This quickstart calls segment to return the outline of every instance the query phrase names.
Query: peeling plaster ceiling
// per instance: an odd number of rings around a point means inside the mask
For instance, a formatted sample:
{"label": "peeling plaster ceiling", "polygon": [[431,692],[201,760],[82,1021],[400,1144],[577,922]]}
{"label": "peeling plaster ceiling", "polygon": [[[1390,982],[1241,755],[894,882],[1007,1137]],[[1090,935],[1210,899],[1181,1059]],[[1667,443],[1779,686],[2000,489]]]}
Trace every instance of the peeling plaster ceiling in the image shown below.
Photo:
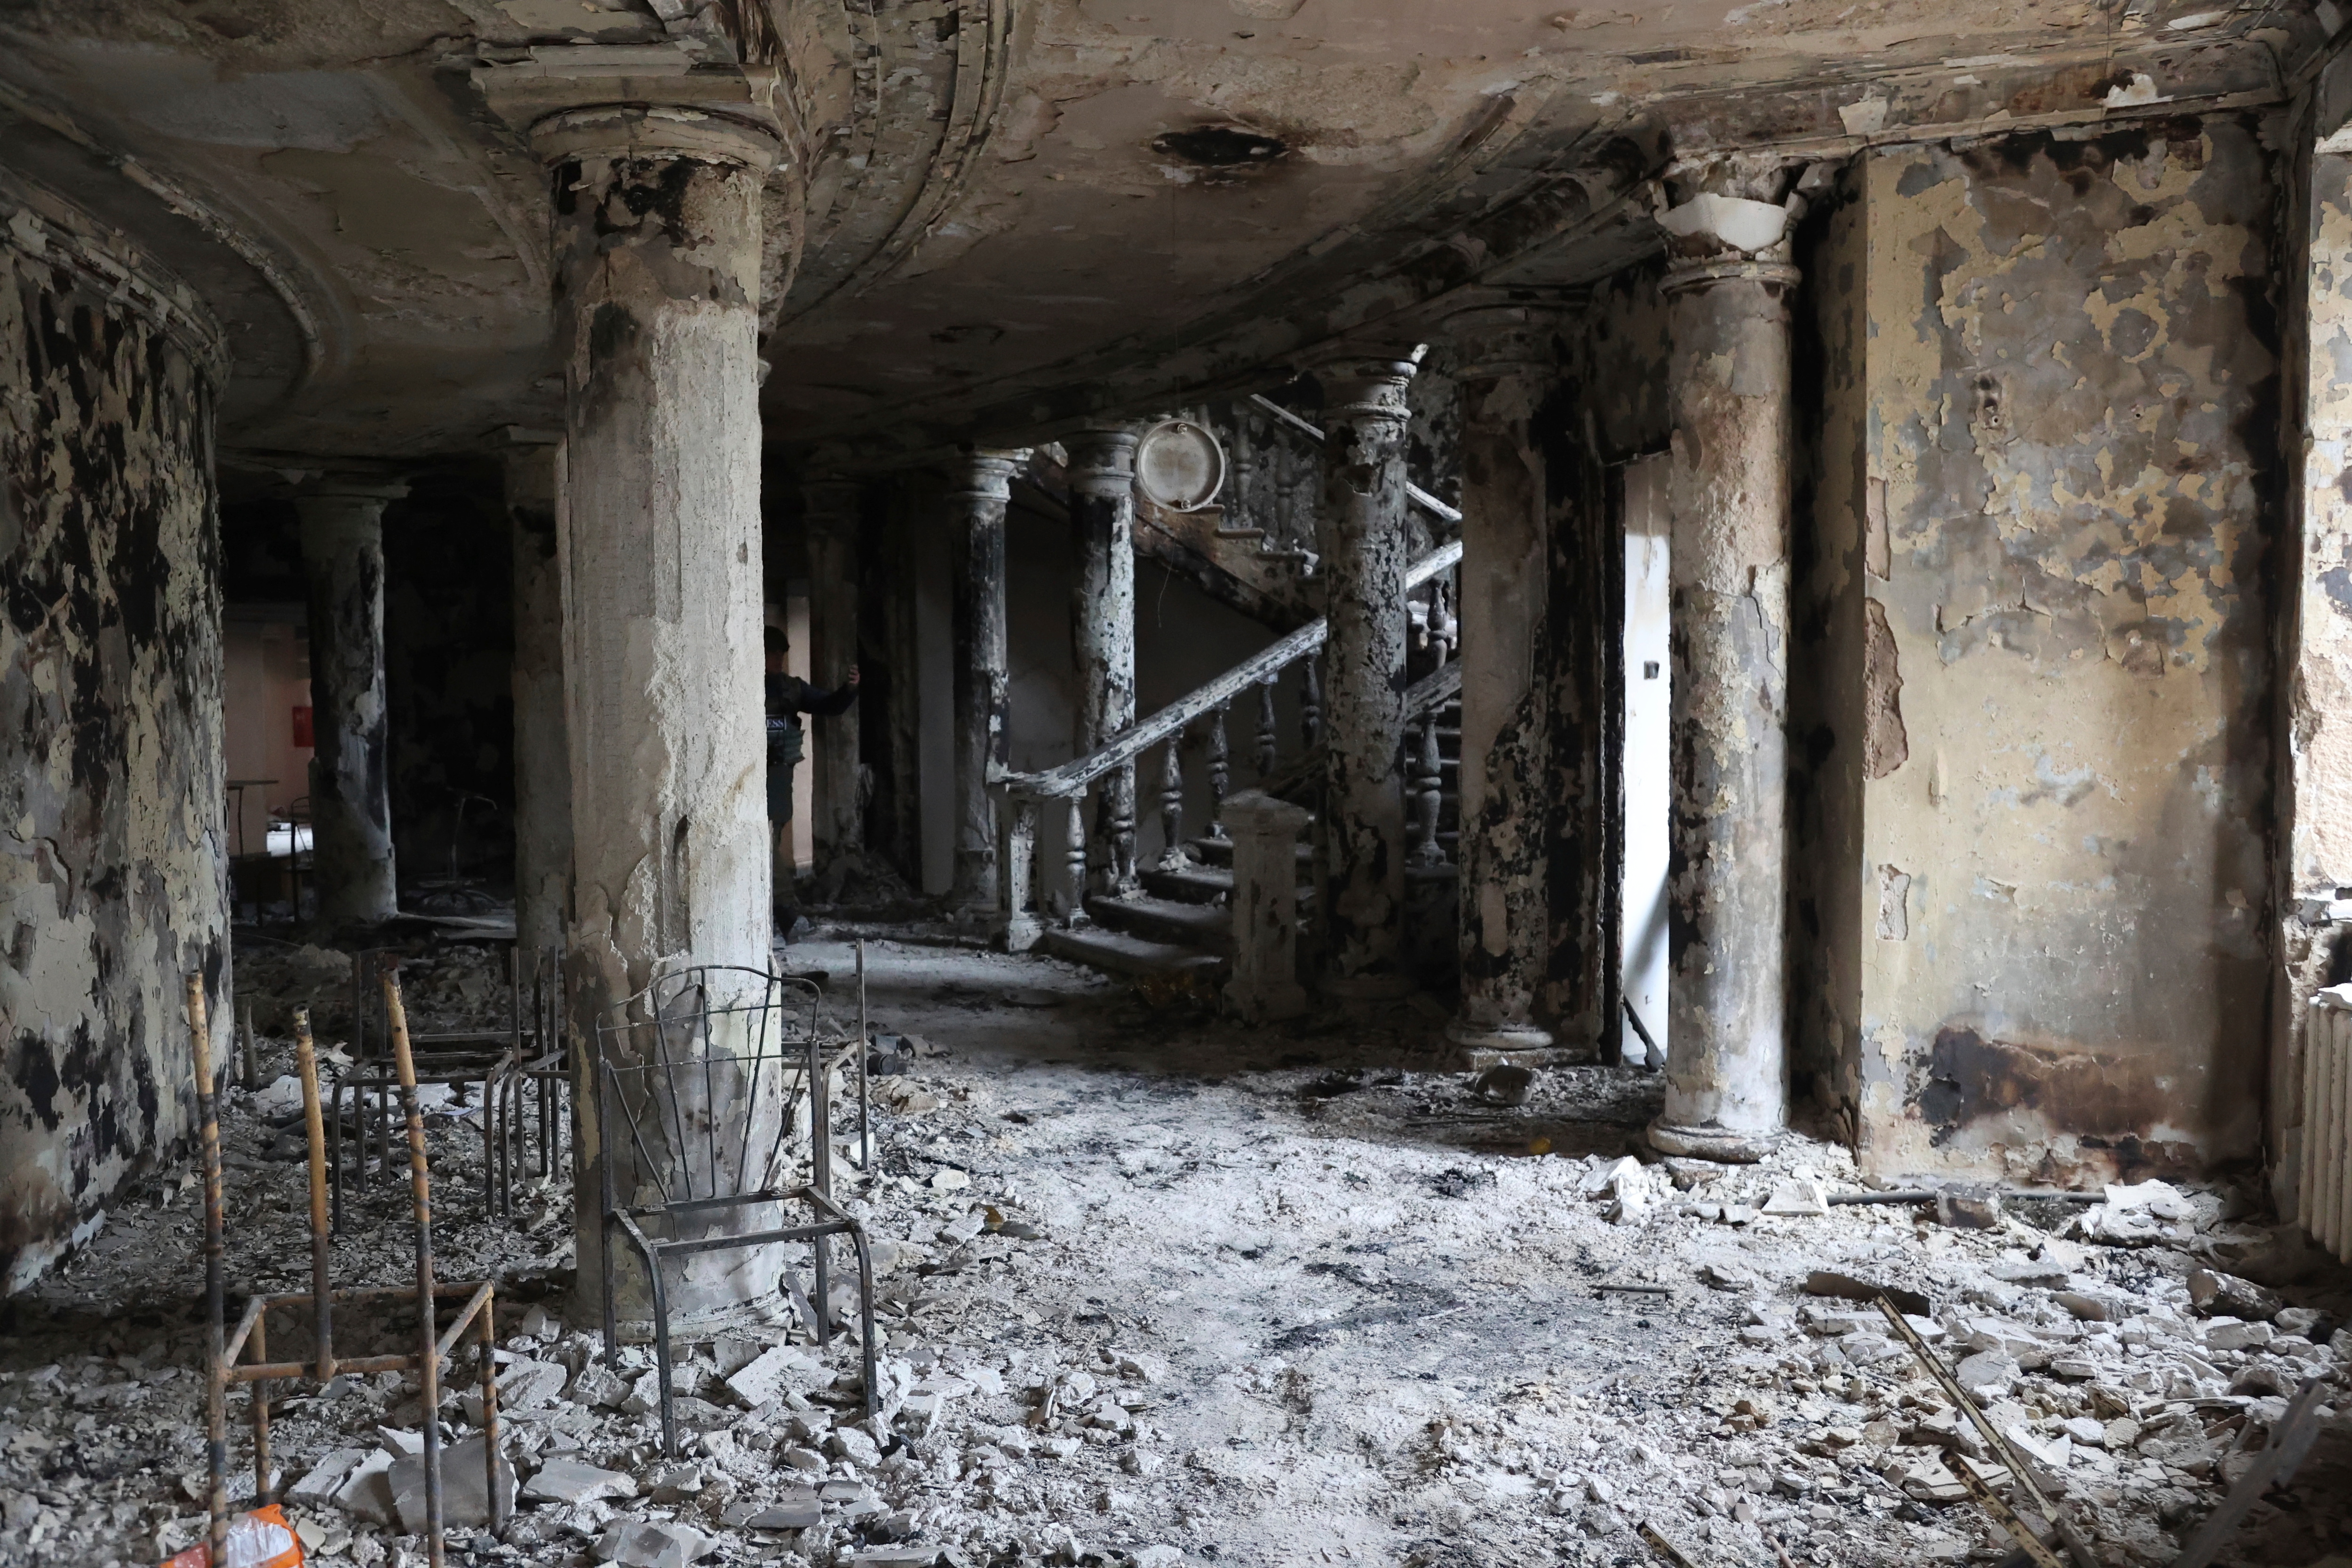
{"label": "peeling plaster ceiling", "polygon": [[479,447],[497,427],[555,422],[561,390],[549,353],[543,174],[470,85],[478,60],[536,43],[676,43],[724,58],[749,16],[777,37],[803,111],[805,212],[777,213],[770,276],[793,280],[770,304],[770,438],[878,464],[971,437],[1010,438],[1197,389],[1279,378],[1284,360],[1342,330],[1410,331],[1424,300],[1473,281],[1574,282],[1603,275],[1655,245],[1643,182],[1678,158],[1748,144],[1827,157],[1881,142],[2281,101],[2327,35],[2312,6],[2187,0],[1701,0],[1541,5],[1484,0],[0,0],[0,163],[68,191],[137,237],[212,299],[239,353],[223,442],[253,454],[398,458]]}

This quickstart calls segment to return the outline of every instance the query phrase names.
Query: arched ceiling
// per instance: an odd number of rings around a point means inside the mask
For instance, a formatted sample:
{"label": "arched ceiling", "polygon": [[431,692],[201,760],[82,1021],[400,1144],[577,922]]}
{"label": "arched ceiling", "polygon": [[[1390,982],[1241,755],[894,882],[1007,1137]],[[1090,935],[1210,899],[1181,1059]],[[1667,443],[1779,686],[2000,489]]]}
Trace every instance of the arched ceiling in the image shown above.
{"label": "arched ceiling", "polygon": [[765,405],[772,441],[881,464],[972,437],[1013,439],[1087,416],[1275,374],[1285,357],[1340,331],[1409,323],[1426,300],[1475,281],[1572,282],[1605,274],[1654,244],[1644,182],[1675,159],[1747,144],[1828,157],[1878,141],[2283,102],[2338,19],[2332,6],[2183,0],[1626,0],[1580,6],[1480,0],[0,0],[0,167],[55,185],[131,232],[214,302],[238,356],[223,441],[263,462],[477,449],[499,427],[556,422],[561,391],[549,353],[543,174],[473,84],[477,68],[541,45],[657,45],[709,60],[774,58],[788,79],[805,137],[773,214]]}

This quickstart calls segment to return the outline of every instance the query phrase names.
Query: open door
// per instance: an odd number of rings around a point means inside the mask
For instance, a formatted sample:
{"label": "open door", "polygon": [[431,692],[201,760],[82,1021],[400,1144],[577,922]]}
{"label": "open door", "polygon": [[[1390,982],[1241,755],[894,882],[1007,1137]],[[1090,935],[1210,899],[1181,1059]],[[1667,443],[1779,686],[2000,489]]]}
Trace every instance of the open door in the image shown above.
{"label": "open door", "polygon": [[1633,1064],[1643,1060],[1645,1031],[1651,1065],[1663,1066],[1666,1037],[1668,953],[1666,890],[1670,848],[1670,585],[1665,456],[1633,461],[1622,471],[1624,520],[1623,716],[1620,784],[1623,817],[1619,932],[1622,995],[1629,1013],[1622,1059]]}

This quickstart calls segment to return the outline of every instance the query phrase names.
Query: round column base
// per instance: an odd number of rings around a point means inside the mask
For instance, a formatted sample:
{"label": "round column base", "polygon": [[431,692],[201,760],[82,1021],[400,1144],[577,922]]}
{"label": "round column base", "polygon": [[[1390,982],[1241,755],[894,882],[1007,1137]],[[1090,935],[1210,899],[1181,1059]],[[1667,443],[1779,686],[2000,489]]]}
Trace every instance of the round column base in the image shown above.
{"label": "round column base", "polygon": [[1652,1121],[1647,1130],[1648,1142],[1662,1153],[1729,1163],[1755,1163],[1765,1158],[1776,1148],[1780,1137],[1780,1131],[1738,1132],[1717,1126],[1692,1127],[1669,1126],[1662,1118]]}
{"label": "round column base", "polygon": [[1541,1027],[1526,1024],[1486,1024],[1457,1016],[1445,1024],[1443,1036],[1451,1043],[1465,1050],[1512,1052],[1545,1050],[1554,1044],[1553,1035]]}

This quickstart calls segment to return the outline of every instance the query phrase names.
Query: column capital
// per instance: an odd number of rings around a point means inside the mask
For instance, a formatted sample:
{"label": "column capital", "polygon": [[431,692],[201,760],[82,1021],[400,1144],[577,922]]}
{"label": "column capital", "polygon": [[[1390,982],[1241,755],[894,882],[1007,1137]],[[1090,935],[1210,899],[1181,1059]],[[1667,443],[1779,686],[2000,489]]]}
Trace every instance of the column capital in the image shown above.
{"label": "column capital", "polygon": [[1341,340],[1302,355],[1301,363],[1320,385],[1324,413],[1402,421],[1409,416],[1408,389],[1419,368],[1427,345],[1377,340]]}
{"label": "column capital", "polygon": [[1125,424],[1093,424],[1064,438],[1068,458],[1066,468],[1070,487],[1075,493],[1115,499],[1129,492],[1135,480],[1134,459],[1139,434],[1136,426]]}
{"label": "column capital", "polygon": [[673,40],[651,45],[536,46],[513,59],[482,62],[471,78],[491,110],[529,139],[534,151],[550,164],[581,157],[688,157],[734,163],[764,174],[782,159],[787,126],[773,103],[782,80],[772,65],[719,66],[697,59]]}
{"label": "column capital", "polygon": [[961,497],[997,502],[1009,501],[1011,478],[1028,460],[1031,449],[971,447],[961,451],[952,469],[952,494]]}
{"label": "column capital", "polygon": [[1795,226],[1806,209],[1805,193],[1816,188],[1835,166],[1832,163],[1794,166],[1771,154],[1735,154],[1691,163],[1673,171],[1653,191],[1655,219],[1666,234],[1670,264],[1661,286],[1669,295],[1739,279],[1793,287],[1801,274],[1790,263],[1790,243]]}

